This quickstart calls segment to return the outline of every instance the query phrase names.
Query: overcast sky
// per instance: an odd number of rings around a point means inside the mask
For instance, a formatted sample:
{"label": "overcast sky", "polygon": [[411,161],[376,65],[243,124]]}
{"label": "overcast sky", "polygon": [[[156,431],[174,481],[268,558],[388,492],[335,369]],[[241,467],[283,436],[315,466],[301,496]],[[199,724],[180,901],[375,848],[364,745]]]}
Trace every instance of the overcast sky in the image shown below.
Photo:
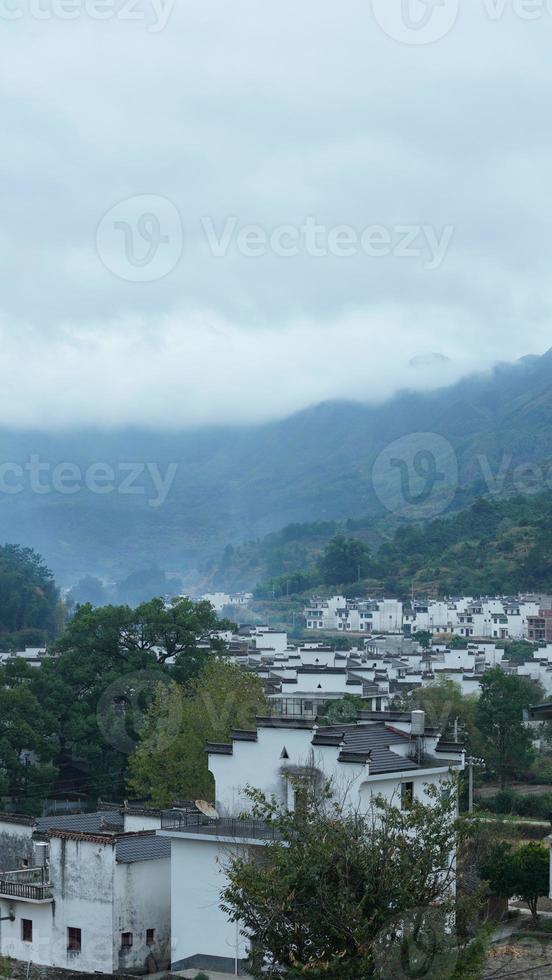
{"label": "overcast sky", "polygon": [[1,144],[1,335],[3,356],[0,419],[9,426],[148,425],[177,426],[265,420],[335,396],[379,401],[403,386],[434,387],[471,371],[552,347],[552,131],[550,124],[552,13],[505,0],[447,0],[433,10],[420,0],[302,0],[194,0],[155,0],[0,0]]}

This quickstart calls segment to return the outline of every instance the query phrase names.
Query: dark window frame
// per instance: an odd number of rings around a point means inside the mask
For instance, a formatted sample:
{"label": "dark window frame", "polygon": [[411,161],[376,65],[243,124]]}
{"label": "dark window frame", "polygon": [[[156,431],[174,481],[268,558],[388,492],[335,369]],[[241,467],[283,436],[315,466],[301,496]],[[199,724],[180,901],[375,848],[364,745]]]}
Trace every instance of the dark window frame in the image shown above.
{"label": "dark window frame", "polygon": [[82,930],[77,927],[67,927],[67,951],[76,952],[80,953],[82,949]]}
{"label": "dark window frame", "polygon": [[25,918],[21,918],[21,939],[23,942],[32,943],[33,939],[33,920]]}
{"label": "dark window frame", "polygon": [[129,949],[133,947],[133,933],[129,931],[121,932],[121,949]]}

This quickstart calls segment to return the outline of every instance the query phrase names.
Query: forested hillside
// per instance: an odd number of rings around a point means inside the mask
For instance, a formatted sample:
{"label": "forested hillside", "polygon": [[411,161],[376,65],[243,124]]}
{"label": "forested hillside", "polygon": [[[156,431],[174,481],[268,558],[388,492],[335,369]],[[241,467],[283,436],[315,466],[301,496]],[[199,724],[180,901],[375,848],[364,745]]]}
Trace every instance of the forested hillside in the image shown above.
{"label": "forested hillside", "polygon": [[42,558],[31,549],[9,544],[0,547],[0,649],[10,649],[28,645],[37,645],[52,637],[60,626],[59,594],[51,571],[47,568]]}
{"label": "forested hillside", "polygon": [[[288,525],[306,522],[329,524],[367,516],[389,528],[389,505],[398,473],[392,470],[374,487],[374,463],[385,449],[406,437],[406,451],[426,434],[448,445],[454,464],[446,513],[468,506],[478,495],[515,493],[515,471],[520,464],[552,460],[552,352],[542,357],[528,358],[433,392],[405,392],[382,404],[370,404],[370,371],[367,367],[366,403],[338,401],[320,404],[292,416],[257,426],[185,430],[186,420],[175,419],[172,431],[72,432],[0,432],[0,450],[4,458],[20,465],[25,475],[32,457],[46,465],[39,494],[25,477],[15,493],[0,495],[0,539],[38,548],[62,585],[72,586],[86,574],[115,582],[138,570],[153,566],[184,577],[184,588],[200,591],[214,586],[217,560],[227,545],[239,546],[245,541],[262,538]],[[75,493],[60,492],[53,478],[57,466],[69,461],[81,476]],[[90,477],[98,465],[112,474],[109,491],[98,491]]]}
{"label": "forested hillside", "polygon": [[[469,508],[447,519],[439,519],[422,526],[404,524],[374,554],[366,544],[366,528],[355,531],[355,522],[349,522],[347,533],[341,533],[321,546],[314,560],[300,570],[284,567],[280,574],[262,582],[256,591],[260,597],[277,596],[307,591],[315,587],[351,587],[352,592],[378,590],[397,595],[406,595],[413,589],[438,594],[464,593],[471,594],[498,593],[515,593],[519,591],[552,591],[552,492],[500,500],[479,499]],[[291,564],[280,548],[279,557],[287,566]]]}

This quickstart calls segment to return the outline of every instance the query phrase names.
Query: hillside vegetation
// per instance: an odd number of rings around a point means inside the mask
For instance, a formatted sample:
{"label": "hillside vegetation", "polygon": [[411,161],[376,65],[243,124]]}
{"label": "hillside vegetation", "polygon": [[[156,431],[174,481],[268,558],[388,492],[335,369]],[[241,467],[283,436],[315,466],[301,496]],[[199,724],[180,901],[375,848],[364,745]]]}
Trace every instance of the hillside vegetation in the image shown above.
{"label": "hillside vegetation", "polygon": [[[381,591],[402,596],[412,591],[445,594],[516,593],[520,591],[552,591],[552,492],[533,496],[519,496],[503,500],[478,499],[471,507],[447,519],[439,519],[422,526],[404,525],[374,554],[368,549],[366,528],[355,529],[356,522],[352,521],[336,529],[339,533],[325,543],[313,525],[305,525],[303,540],[296,526],[291,532],[287,550],[285,532],[265,540],[256,549],[252,546],[237,554],[240,561],[250,560],[252,572],[264,560],[276,570],[280,561],[280,574],[265,578],[256,589],[259,599],[306,592],[314,588],[342,587],[357,594],[363,591]],[[309,543],[304,552],[310,554],[310,563],[297,570],[293,567],[300,551],[297,543],[302,540]]]}
{"label": "hillside vegetation", "polygon": [[[4,459],[24,462],[35,457],[48,464],[48,492],[36,493],[25,479],[20,492],[0,498],[0,538],[39,549],[63,586],[73,586],[82,576],[95,575],[105,581],[119,581],[135,571],[154,566],[184,578],[184,588],[203,592],[215,586],[216,560],[228,544],[238,547],[245,541],[262,538],[291,524],[344,522],[369,515],[374,523],[374,548],[378,522],[390,528],[388,505],[397,489],[398,470],[392,469],[374,483],[374,465],[381,453],[401,439],[398,456],[405,459],[426,433],[450,446],[455,472],[450,475],[455,497],[446,503],[449,513],[470,505],[476,497],[492,492],[515,493],[517,466],[552,459],[552,354],[527,359],[431,392],[404,392],[381,404],[371,404],[367,370],[366,404],[338,401],[314,406],[285,419],[250,427],[186,430],[184,418],[169,431],[66,432],[46,433],[0,430],[0,448]],[[51,475],[62,460],[76,465],[82,476],[79,492],[68,496],[51,486]],[[85,475],[99,462],[113,468],[112,492],[95,493]],[[219,583],[235,589],[251,583],[243,581]],[[137,473],[131,487],[127,486],[129,472]],[[273,568],[265,567],[263,577],[276,573]]]}

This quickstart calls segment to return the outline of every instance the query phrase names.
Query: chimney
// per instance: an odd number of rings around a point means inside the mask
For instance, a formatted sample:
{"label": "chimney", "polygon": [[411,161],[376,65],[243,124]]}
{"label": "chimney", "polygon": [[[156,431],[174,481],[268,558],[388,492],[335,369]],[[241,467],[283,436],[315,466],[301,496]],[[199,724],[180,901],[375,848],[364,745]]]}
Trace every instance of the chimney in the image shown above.
{"label": "chimney", "polygon": [[411,735],[419,737],[423,737],[425,733],[425,712],[422,710],[414,710],[411,714]]}

